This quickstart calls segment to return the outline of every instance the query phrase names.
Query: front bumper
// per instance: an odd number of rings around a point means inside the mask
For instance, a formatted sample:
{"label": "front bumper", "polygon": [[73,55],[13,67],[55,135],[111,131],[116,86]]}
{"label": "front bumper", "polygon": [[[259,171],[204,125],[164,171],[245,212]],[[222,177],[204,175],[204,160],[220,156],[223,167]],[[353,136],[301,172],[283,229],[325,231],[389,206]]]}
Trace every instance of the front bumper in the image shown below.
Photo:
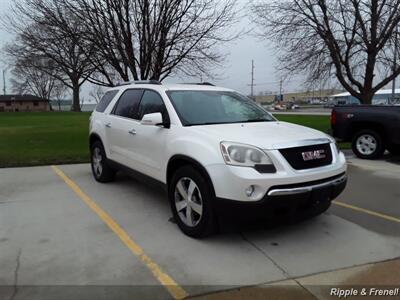
{"label": "front bumper", "polygon": [[[307,185],[307,183],[329,178],[345,173],[347,169],[346,161],[343,153],[334,155],[332,164],[325,166],[312,169],[300,170],[294,170],[291,166],[285,159],[278,150],[273,150],[267,152],[277,170],[276,173],[262,174],[252,168],[247,167],[231,166],[224,164],[217,164],[206,166],[206,169],[211,179],[214,189],[216,197],[225,199],[229,199],[244,202],[257,202],[263,199],[271,189],[272,187],[301,184],[302,186]],[[254,186],[254,192],[249,198],[246,194],[246,189],[250,186]],[[333,147],[331,151],[336,151]]]}
{"label": "front bumper", "polygon": [[239,218],[256,217],[299,216],[316,215],[326,210],[330,205],[332,200],[342,193],[346,186],[347,182],[347,175],[344,173],[330,178],[306,183],[277,186],[271,187],[262,200],[255,202],[243,202],[226,199],[217,198],[215,204],[215,208],[218,215]]}

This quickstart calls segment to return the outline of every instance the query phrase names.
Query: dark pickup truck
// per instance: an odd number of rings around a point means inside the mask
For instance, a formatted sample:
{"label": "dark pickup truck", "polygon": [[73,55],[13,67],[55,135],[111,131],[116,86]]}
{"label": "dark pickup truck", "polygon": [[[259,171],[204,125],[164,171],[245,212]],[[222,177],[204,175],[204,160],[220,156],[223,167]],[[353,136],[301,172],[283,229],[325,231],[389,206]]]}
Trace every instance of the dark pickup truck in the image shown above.
{"label": "dark pickup truck", "polygon": [[338,106],[333,108],[331,118],[332,134],[337,140],[345,142],[351,142],[353,152],[359,157],[365,159],[376,159],[382,156],[386,149],[394,155],[400,154],[400,106],[365,106]]}

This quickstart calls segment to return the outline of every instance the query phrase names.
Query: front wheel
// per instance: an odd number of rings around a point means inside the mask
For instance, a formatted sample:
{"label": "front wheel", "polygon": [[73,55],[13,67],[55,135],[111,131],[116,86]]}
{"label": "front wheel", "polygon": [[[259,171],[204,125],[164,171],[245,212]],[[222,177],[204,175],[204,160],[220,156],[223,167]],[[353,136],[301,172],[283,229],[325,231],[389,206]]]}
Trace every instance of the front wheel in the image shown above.
{"label": "front wheel", "polygon": [[356,156],[363,159],[376,159],[381,158],[385,150],[385,148],[383,140],[379,133],[374,130],[366,129],[358,132],[354,135],[352,143],[352,149]]}
{"label": "front wheel", "polygon": [[212,203],[213,198],[212,188],[202,174],[194,168],[190,166],[185,166],[176,171],[171,180],[169,187],[169,198],[173,215],[180,229],[187,235],[196,238],[206,237],[214,232],[216,223]]}

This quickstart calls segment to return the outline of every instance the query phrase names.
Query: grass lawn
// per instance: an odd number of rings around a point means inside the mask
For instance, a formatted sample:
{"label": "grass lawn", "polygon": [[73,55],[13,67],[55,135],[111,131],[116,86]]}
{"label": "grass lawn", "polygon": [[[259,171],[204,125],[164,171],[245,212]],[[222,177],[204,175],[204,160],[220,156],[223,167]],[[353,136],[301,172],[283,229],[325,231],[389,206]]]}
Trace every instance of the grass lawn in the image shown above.
{"label": "grass lawn", "polygon": [[[42,165],[89,162],[88,137],[88,125],[90,113],[54,112],[47,113],[0,113],[0,167],[8,167]],[[290,122],[310,127],[327,132],[330,126],[328,116],[279,115],[277,115],[278,120]],[[348,148],[347,143],[340,147]]]}
{"label": "grass lawn", "polygon": [[328,132],[330,128],[330,117],[328,116],[302,115],[282,114],[278,114],[280,115],[275,115],[275,116],[278,120],[297,124],[313,128],[319,130],[323,132],[328,133]]}
{"label": "grass lawn", "polygon": [[41,165],[63,163],[88,162],[88,131],[89,113],[55,112],[48,113],[0,113],[0,167],[21,166]]}
{"label": "grass lawn", "polygon": [[[329,134],[329,129],[331,128],[330,123],[330,116],[307,115],[280,114],[275,116],[278,120],[297,124],[313,128],[321,131]],[[338,143],[339,149],[351,149],[351,143]]]}

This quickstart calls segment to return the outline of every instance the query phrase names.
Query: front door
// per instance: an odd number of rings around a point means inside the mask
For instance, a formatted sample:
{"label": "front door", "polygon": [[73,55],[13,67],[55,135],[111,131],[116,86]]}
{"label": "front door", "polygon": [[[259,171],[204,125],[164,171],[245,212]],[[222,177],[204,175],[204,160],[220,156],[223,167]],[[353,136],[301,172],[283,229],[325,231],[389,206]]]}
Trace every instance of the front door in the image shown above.
{"label": "front door", "polygon": [[[169,129],[162,126],[143,125],[139,124],[136,129],[135,145],[138,162],[140,166],[140,171],[145,174],[161,181],[163,177],[162,170],[166,160],[166,142],[169,133]],[[169,123],[169,117],[165,105],[161,96],[157,92],[150,90],[146,90],[143,95],[139,109],[139,117],[140,121],[144,115],[158,112],[162,114],[164,122]]]}

